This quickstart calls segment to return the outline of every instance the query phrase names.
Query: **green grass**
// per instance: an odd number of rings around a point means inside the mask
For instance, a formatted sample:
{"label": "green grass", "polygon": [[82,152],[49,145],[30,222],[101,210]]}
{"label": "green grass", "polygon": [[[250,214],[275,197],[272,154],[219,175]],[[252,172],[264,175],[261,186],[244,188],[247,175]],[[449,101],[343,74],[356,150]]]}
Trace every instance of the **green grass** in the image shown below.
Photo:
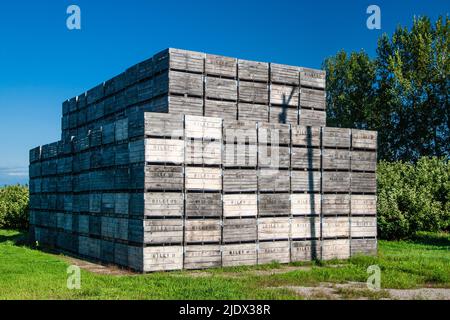
{"label": "green grass", "polygon": [[[303,298],[286,289],[273,289],[284,286],[304,286],[315,285],[322,282],[344,283],[350,281],[365,282],[368,276],[366,267],[377,264],[382,270],[381,279],[382,288],[450,287],[450,236],[446,234],[420,234],[414,240],[393,242],[379,241],[379,257],[358,256],[345,261],[338,261],[303,263],[295,263],[290,266],[308,266],[312,267],[293,270],[276,263],[261,266],[249,267],[221,268],[195,272],[179,272],[155,273],[143,275],[111,275],[95,274],[82,269],[82,282],[80,290],[69,290],[66,286],[68,261],[63,257],[32,249],[24,245],[23,234],[15,231],[0,230],[0,299],[228,299],[299,299]],[[352,298],[362,294],[349,289],[338,289],[343,297]],[[385,297],[385,293],[381,291],[377,293],[365,292],[366,296],[375,299]],[[271,270],[279,271],[270,274]]]}

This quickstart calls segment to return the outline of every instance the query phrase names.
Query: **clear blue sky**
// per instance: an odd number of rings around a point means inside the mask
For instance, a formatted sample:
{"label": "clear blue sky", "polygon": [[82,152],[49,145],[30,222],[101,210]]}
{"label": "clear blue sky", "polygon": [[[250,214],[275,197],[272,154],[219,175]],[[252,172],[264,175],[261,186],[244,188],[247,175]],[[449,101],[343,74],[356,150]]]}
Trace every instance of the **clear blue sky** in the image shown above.
{"label": "clear blue sky", "polygon": [[[193,0],[177,1],[130,0],[126,1],[49,0],[29,1],[0,1],[0,185],[27,181],[28,150],[33,147],[58,140],[60,136],[61,103],[67,98],[72,97],[121,72],[128,67],[167,47],[175,47],[262,61],[266,61],[320,68],[323,59],[342,49],[351,51],[363,49],[372,56],[375,52],[377,38],[384,32],[391,33],[397,25],[410,26],[414,15],[427,15],[434,19],[441,14],[449,14],[449,0],[341,1],[263,0],[197,1]],[[71,3],[81,7],[82,30],[69,31],[66,27],[66,9]],[[366,28],[366,8],[373,3],[381,7],[382,30],[370,30]]]}

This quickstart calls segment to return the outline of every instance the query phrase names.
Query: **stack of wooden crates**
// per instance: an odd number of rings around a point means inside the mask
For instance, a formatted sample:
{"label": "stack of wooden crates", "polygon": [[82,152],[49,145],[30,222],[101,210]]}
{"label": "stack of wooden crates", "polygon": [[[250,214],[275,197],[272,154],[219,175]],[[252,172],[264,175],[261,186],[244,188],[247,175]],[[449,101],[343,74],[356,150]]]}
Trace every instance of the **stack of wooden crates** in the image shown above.
{"label": "stack of wooden crates", "polygon": [[325,127],[325,75],[323,71],[277,64],[262,63],[176,49],[168,49],[83,94],[63,103],[62,132],[61,141],[33,149],[30,153],[30,230],[35,241],[94,260],[124,266],[139,271],[174,270],[298,261],[317,259],[347,258],[356,254],[372,254],[376,252],[376,132]]}

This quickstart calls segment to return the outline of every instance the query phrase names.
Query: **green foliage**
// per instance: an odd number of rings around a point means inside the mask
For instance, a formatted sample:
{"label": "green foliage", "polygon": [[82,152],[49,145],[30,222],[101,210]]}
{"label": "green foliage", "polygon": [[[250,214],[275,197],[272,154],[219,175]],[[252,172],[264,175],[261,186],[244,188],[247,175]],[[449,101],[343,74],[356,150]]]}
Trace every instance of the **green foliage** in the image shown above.
{"label": "green foliage", "polygon": [[379,134],[379,158],[391,161],[401,160],[406,161],[416,161],[422,156],[450,156],[450,108],[449,104],[450,64],[450,25],[448,16],[439,18],[433,25],[427,17],[415,18],[411,29],[398,27],[391,37],[385,34],[379,39],[376,58],[372,60],[363,52],[348,54],[342,51],[324,61],[323,67],[327,72],[327,120],[329,125],[377,130]]}
{"label": "green foliage", "polygon": [[378,194],[378,202],[377,206],[379,235],[384,239],[398,239],[412,237],[419,231],[437,231],[448,230],[450,226],[450,165],[448,160],[444,159],[422,157],[415,165],[399,161],[392,163],[381,161],[378,166],[377,172]]}
{"label": "green foliage", "polygon": [[0,228],[23,229],[27,228],[28,222],[28,214],[29,194],[27,186],[14,185],[16,186],[8,186],[0,188]]}

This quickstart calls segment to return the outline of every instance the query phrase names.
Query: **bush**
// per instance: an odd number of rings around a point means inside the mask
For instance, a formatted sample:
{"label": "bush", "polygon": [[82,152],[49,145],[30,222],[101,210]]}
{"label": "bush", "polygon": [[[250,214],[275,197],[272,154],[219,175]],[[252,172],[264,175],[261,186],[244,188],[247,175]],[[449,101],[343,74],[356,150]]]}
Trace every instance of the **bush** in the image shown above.
{"label": "bush", "polygon": [[0,188],[0,228],[21,229],[26,229],[28,226],[28,213],[29,195],[28,188],[25,186],[15,185],[17,186],[8,186]]}
{"label": "bush", "polygon": [[448,230],[450,226],[450,167],[448,159],[431,158],[423,157],[414,165],[409,163],[397,162],[390,163],[383,161],[379,163],[377,172],[378,194],[378,201],[377,206],[379,237],[385,239],[394,239],[409,238],[413,236],[419,231],[426,231],[435,232]]}

